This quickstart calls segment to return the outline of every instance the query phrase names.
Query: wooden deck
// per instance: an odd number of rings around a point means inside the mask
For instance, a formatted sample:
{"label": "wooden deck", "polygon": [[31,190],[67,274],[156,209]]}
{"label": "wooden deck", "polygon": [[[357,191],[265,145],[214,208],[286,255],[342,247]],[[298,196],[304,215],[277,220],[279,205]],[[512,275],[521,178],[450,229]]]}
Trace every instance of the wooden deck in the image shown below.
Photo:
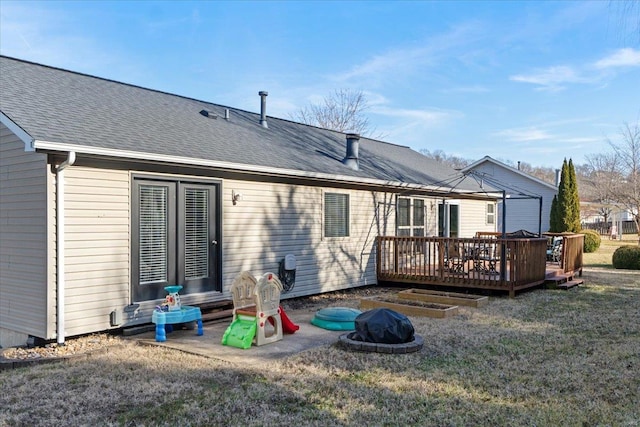
{"label": "wooden deck", "polygon": [[[516,292],[543,284],[547,275],[547,238],[518,238],[514,239],[484,238],[403,237],[395,236],[379,236],[377,240],[377,275],[379,283],[386,282],[420,284],[450,287],[504,291],[513,297]],[[567,237],[562,261],[558,265],[558,269],[570,268],[574,271],[582,266],[582,234],[579,239],[572,241],[571,236]],[[579,251],[575,248],[579,244]]]}

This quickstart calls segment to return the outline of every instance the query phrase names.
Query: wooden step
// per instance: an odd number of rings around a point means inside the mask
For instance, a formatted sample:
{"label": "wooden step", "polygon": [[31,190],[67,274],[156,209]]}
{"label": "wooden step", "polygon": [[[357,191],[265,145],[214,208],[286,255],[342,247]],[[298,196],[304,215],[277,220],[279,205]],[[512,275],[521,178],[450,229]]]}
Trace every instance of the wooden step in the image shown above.
{"label": "wooden step", "polygon": [[233,309],[231,308],[232,309],[214,311],[205,313],[202,314],[202,318],[203,322],[212,322],[220,320],[223,320],[231,317],[233,313]]}
{"label": "wooden step", "polygon": [[573,279],[573,275],[565,274],[561,274],[553,276],[552,276],[545,278],[545,282],[549,284],[554,284],[558,285],[565,282],[570,281]]}
{"label": "wooden step", "polygon": [[222,300],[213,302],[201,304],[199,306],[202,313],[202,318],[203,322],[215,321],[228,318],[232,316],[233,312],[233,300]]}
{"label": "wooden step", "polygon": [[567,290],[584,283],[584,281],[580,279],[581,280],[570,280],[566,282],[558,284],[557,286],[559,289],[563,289]]}

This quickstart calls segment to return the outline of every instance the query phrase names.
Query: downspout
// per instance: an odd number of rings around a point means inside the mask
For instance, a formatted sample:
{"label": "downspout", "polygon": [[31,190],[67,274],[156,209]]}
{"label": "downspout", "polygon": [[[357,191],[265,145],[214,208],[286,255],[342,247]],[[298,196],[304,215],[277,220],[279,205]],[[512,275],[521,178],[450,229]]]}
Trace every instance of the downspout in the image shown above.
{"label": "downspout", "polygon": [[57,236],[56,262],[57,272],[57,343],[64,346],[65,336],[65,313],[64,309],[65,293],[65,265],[64,260],[65,256],[65,227],[64,180],[64,171],[68,166],[72,166],[76,160],[76,153],[70,151],[66,160],[56,167],[56,214]]}

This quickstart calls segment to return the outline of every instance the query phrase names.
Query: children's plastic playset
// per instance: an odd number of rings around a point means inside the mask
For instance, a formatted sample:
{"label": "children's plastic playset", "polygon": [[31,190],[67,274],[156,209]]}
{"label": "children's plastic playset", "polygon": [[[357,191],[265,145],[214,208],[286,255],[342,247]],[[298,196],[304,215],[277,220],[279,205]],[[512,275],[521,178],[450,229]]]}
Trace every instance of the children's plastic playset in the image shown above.
{"label": "children's plastic playset", "polygon": [[283,287],[277,276],[273,273],[265,273],[257,280],[249,271],[244,271],[237,276],[231,287],[231,292],[234,306],[232,322],[223,335],[222,344],[245,349],[250,348],[252,344],[259,346],[282,340],[283,333],[291,334],[298,330],[299,326],[290,321],[280,304],[280,297]]}

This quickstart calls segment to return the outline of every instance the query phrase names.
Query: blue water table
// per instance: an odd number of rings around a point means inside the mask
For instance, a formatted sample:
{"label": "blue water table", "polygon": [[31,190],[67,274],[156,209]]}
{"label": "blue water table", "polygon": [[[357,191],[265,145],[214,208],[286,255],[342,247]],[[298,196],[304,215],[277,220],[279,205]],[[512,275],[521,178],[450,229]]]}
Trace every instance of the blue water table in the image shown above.
{"label": "blue water table", "polygon": [[164,288],[168,293],[165,302],[155,310],[152,315],[152,321],[156,326],[156,333],[155,338],[157,342],[166,342],[166,331],[172,332],[172,324],[187,323],[197,321],[197,336],[203,336],[202,314],[199,307],[185,306],[181,305],[178,292],[183,288],[181,285],[172,285]]}

